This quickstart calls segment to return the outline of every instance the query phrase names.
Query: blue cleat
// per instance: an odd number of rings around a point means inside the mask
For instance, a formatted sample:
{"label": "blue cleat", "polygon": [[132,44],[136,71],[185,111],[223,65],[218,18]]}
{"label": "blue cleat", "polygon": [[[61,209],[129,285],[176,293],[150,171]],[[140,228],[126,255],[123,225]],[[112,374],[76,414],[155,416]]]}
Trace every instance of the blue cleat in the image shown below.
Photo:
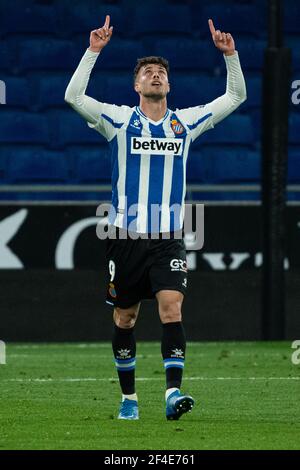
{"label": "blue cleat", "polygon": [[186,395],[182,395],[179,391],[174,391],[168,398],[166,404],[166,416],[167,420],[177,420],[185,413],[191,411],[194,405],[194,399],[190,396]]}
{"label": "blue cleat", "polygon": [[134,420],[138,420],[139,418],[138,408],[138,404],[136,400],[132,400],[126,399],[122,402],[121,401],[120,409],[118,417],[118,419]]}

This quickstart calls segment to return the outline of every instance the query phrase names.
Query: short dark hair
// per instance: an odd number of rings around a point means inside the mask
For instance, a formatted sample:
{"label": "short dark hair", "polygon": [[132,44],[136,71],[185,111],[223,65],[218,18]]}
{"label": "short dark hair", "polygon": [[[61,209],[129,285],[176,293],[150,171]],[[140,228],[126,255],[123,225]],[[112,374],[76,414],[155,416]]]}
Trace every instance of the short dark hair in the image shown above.
{"label": "short dark hair", "polygon": [[135,67],[134,72],[134,83],[136,80],[136,78],[141,68],[146,65],[151,64],[159,64],[163,66],[166,70],[169,75],[169,64],[168,60],[162,57],[158,56],[149,56],[147,57],[139,58]]}

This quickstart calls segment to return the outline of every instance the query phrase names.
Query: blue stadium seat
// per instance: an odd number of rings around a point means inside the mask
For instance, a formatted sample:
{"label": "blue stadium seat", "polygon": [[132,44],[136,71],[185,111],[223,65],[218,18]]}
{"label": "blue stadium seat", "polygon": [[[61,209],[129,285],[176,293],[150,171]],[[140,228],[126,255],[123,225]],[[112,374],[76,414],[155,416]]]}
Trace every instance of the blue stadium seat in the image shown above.
{"label": "blue stadium seat", "polygon": [[289,149],[288,162],[288,182],[291,183],[300,183],[300,147],[296,150]]}
{"label": "blue stadium seat", "polygon": [[53,69],[54,70],[58,69],[59,70],[63,69],[74,70],[77,66],[81,57],[77,50],[75,59],[74,54],[74,44],[72,41],[52,39],[39,39],[27,39],[20,41],[19,62],[19,66],[21,70],[34,70],[38,69],[45,70]]}
{"label": "blue stadium seat", "polygon": [[246,111],[247,114],[250,118],[252,123],[252,127],[254,135],[254,140],[256,143],[256,145],[259,145],[261,141],[262,135],[262,107],[258,107],[256,108],[251,108]]}
{"label": "blue stadium seat", "polygon": [[188,157],[186,173],[187,181],[189,184],[205,183],[209,182],[211,178],[211,169],[212,165],[211,163],[211,159],[206,158],[206,155],[201,151],[195,151],[191,149]]}
{"label": "blue stadium seat", "polygon": [[212,166],[212,179],[214,183],[257,183],[261,180],[261,157],[259,152],[246,150],[225,149],[221,147],[212,149],[206,148],[203,151],[205,158],[210,159]]}
{"label": "blue stadium seat", "polygon": [[6,106],[23,107],[29,107],[31,103],[29,86],[30,82],[25,78],[21,78],[13,77],[2,76],[1,79],[5,82],[6,86]]}
{"label": "blue stadium seat", "polygon": [[[24,7],[24,4],[29,5],[27,6],[31,5],[37,1],[35,0],[10,0],[9,5],[14,7],[16,10],[17,12],[17,9]],[[7,8],[6,2],[4,2],[2,1],[0,5],[4,7],[5,8]]]}
{"label": "blue stadium seat", "polygon": [[238,38],[237,45],[237,49],[240,57],[241,65],[244,70],[253,71],[261,71],[263,67],[264,57],[264,51],[267,46],[266,42],[262,40],[248,39]]}
{"label": "blue stadium seat", "polygon": [[293,36],[286,36],[286,45],[291,48],[292,56],[292,67],[293,71],[298,73],[299,75],[300,65],[300,38],[298,35],[297,37]]}
{"label": "blue stadium seat", "polygon": [[8,163],[7,178],[10,182],[17,183],[42,183],[67,182],[69,175],[67,160],[63,152],[56,152],[32,148],[25,148],[23,149],[14,149],[8,152],[7,159]]}
{"label": "blue stadium seat", "polygon": [[[69,74],[42,76],[32,80],[32,85],[35,89],[35,103],[37,109],[48,109],[58,107],[67,107],[64,98],[66,90],[72,76],[72,72],[68,73]],[[100,73],[95,72],[91,76],[86,93],[86,95],[98,100],[99,101],[105,101],[106,97],[107,79],[101,71]]]}
{"label": "blue stadium seat", "polygon": [[48,143],[50,139],[47,118],[43,115],[23,112],[3,111],[1,109],[0,118],[1,122],[0,131],[0,143]]}
{"label": "blue stadium seat", "polygon": [[[260,39],[256,39],[252,38],[250,42],[248,38],[239,37],[236,43],[237,51],[238,51],[242,69],[244,73],[247,77],[253,76],[254,77],[262,73],[264,60],[264,51],[267,46],[266,41]],[[217,54],[217,67],[218,75],[226,75],[226,65],[222,54]]]}
{"label": "blue stadium seat", "polygon": [[42,109],[54,107],[65,107],[66,104],[64,100],[65,91],[73,73],[70,73],[66,75],[52,76],[43,76],[39,78],[37,84],[34,84],[36,90],[35,95],[35,103],[38,109]]}
{"label": "blue stadium seat", "polygon": [[[123,6],[132,8],[136,8],[140,6],[141,3],[140,0],[120,0],[120,4]],[[167,6],[171,6],[168,4],[172,3],[172,0],[151,0],[151,5],[155,5],[155,7],[159,6],[163,4]],[[183,4],[185,1],[187,0],[183,0]]]}
{"label": "blue stadium seat", "polygon": [[236,33],[243,34],[250,34],[259,36],[266,32],[267,24],[263,8],[259,8],[255,5],[247,4],[239,4],[225,5],[221,2],[217,4],[214,2],[210,2],[210,4],[203,6],[201,16],[199,19],[200,34],[206,35],[208,26],[207,20],[212,17],[216,29],[221,29],[222,31],[229,32],[233,35]]}
{"label": "blue stadium seat", "polygon": [[[91,75],[89,83],[85,94],[101,102],[105,102],[106,98],[107,83],[114,76],[112,72],[109,72],[107,75],[103,73],[100,66],[100,71],[97,72],[96,68]],[[116,72],[118,77],[120,75]]]}
{"label": "blue stadium seat", "polygon": [[56,11],[51,5],[31,5],[26,2],[21,6],[15,6],[13,2],[9,2],[9,4],[5,9],[5,13],[1,15],[0,24],[1,34],[14,33],[55,33],[57,26],[57,20]]}
{"label": "blue stadium seat", "polygon": [[207,70],[212,73],[217,64],[218,52],[214,45],[209,41],[201,41],[188,38],[165,38],[154,41],[151,51],[151,54],[165,57],[170,63],[170,69],[192,69]]}
{"label": "blue stadium seat", "polygon": [[[63,26],[64,31],[71,33],[85,33],[87,34],[92,30],[102,27],[105,21],[106,15],[110,15],[111,19],[110,25],[114,27],[114,35],[120,33],[124,27],[124,21],[121,8],[117,5],[108,4],[104,5],[99,2],[81,2],[77,4],[73,2],[65,2],[61,11],[64,19]],[[59,1],[58,7],[60,7],[60,3]]]}
{"label": "blue stadium seat", "polygon": [[[227,201],[237,201],[237,204],[240,204],[241,201],[257,201],[259,204],[261,201],[261,195],[259,190],[257,191],[224,191],[212,193],[210,192],[205,194],[207,194],[205,198],[205,200],[203,196],[202,200],[225,201],[227,206]],[[250,183],[245,183],[248,184]]]}
{"label": "blue stadium seat", "polygon": [[298,113],[293,113],[290,115],[289,122],[289,143],[292,144],[300,144],[300,114]]}
{"label": "blue stadium seat", "polygon": [[1,41],[0,52],[0,74],[9,69],[14,65],[14,60],[15,54],[14,56],[15,51],[11,45],[11,43],[7,41]]}
{"label": "blue stadium seat", "polygon": [[[191,5],[192,18],[193,22],[193,29],[196,31],[203,37],[210,34],[207,22],[208,18],[212,18],[215,22],[216,29],[223,29],[223,18],[222,14],[225,7],[230,8],[234,10],[241,7],[252,7],[250,11],[252,15],[253,8],[256,7],[256,10],[266,18],[266,0],[200,0],[182,0],[182,1]],[[254,27],[251,27],[251,23],[244,26],[250,33],[258,34],[257,27],[256,21]],[[243,33],[242,25],[233,25],[234,31],[238,28],[241,33]],[[266,23],[264,23],[264,29],[258,33],[264,37],[266,30]],[[226,21],[226,25],[230,24],[227,19],[228,13],[225,13]],[[216,10],[219,10],[218,16],[211,16],[215,14]],[[243,16],[243,18],[247,17],[247,9]],[[226,29],[226,32],[232,32],[233,30]],[[206,18],[207,11],[211,14]],[[170,0],[171,3],[178,0]],[[203,14],[204,5],[206,9]]]}
{"label": "blue stadium seat", "polygon": [[160,6],[144,5],[142,4],[134,11],[132,19],[131,26],[133,34],[141,35],[150,34],[154,35],[157,34],[186,34],[190,35],[192,31],[191,13],[189,7],[185,5],[172,6],[164,5]]}
{"label": "blue stadium seat", "polygon": [[110,150],[108,145],[99,145],[99,148],[87,148],[89,147],[81,148],[76,147],[68,149],[68,153],[73,157],[75,172],[75,180],[79,183],[105,183],[109,184],[111,181],[111,165]]}
{"label": "blue stadium seat", "polygon": [[101,53],[101,69],[128,69],[133,71],[136,64],[137,58],[142,57],[146,55],[143,45],[140,41],[130,40],[122,40],[115,37],[110,43]]}
{"label": "blue stadium seat", "polygon": [[4,152],[2,151],[0,151],[0,184],[5,183],[6,177],[6,156]]}
{"label": "blue stadium seat", "polygon": [[243,108],[243,111],[255,108],[261,107],[262,103],[262,78],[261,76],[257,77],[247,77],[247,72],[245,75],[245,79],[247,91],[247,101],[242,104],[241,111]]}
{"label": "blue stadium seat", "polygon": [[226,85],[226,80],[222,77],[215,78],[215,77],[204,76],[203,74],[199,73],[199,75],[175,76],[171,73],[170,80],[171,90],[168,99],[169,107],[174,110],[177,108],[184,108],[206,104],[225,93]]}
{"label": "blue stadium seat", "polygon": [[56,113],[51,116],[51,122],[53,127],[54,135],[57,131],[56,144],[63,146],[69,144],[69,145],[76,144],[89,144],[97,143],[100,145],[107,141],[102,137],[103,136],[93,129],[89,128],[87,122],[81,117],[73,111],[68,112],[62,112]]}
{"label": "blue stadium seat", "polygon": [[196,147],[200,147],[204,144],[212,144],[243,145],[250,146],[254,145],[254,133],[251,119],[248,115],[232,114],[216,125],[214,129],[206,132],[197,139],[193,145]]}
{"label": "blue stadium seat", "polygon": [[299,34],[300,14],[300,7],[298,2],[290,2],[286,3],[286,0],[285,0],[284,5],[284,29],[285,33],[290,33]]}
{"label": "blue stadium seat", "polygon": [[107,102],[112,104],[121,105],[134,106],[139,103],[139,95],[135,92],[133,84],[133,74],[129,74],[127,75],[111,76],[111,78],[107,80],[106,90],[102,97],[102,101]]}
{"label": "blue stadium seat", "polygon": [[[62,5],[66,6],[70,6],[70,1],[68,0],[49,0],[51,1],[52,1],[55,7],[59,7]],[[82,0],[72,0],[72,5],[80,5],[83,3],[87,3],[86,1]],[[100,3],[99,0],[89,0],[88,3],[91,4],[95,4],[104,3],[100,0]],[[49,1],[48,0],[44,0],[47,1]],[[36,0],[32,0],[34,1]]]}

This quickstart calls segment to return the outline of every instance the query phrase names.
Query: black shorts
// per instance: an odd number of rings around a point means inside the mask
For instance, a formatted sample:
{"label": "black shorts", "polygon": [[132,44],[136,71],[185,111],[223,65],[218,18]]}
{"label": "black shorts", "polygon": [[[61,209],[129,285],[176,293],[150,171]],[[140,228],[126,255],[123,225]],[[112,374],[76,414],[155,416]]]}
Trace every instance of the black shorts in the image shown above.
{"label": "black shorts", "polygon": [[187,290],[187,272],[186,251],[183,239],[171,238],[175,234],[170,233],[171,239],[147,239],[139,238],[135,240],[131,238],[123,239],[106,239],[106,275],[107,287],[106,302],[116,307],[127,308],[137,303],[143,299],[150,299],[154,298],[157,292],[163,289],[179,291],[185,295]]}

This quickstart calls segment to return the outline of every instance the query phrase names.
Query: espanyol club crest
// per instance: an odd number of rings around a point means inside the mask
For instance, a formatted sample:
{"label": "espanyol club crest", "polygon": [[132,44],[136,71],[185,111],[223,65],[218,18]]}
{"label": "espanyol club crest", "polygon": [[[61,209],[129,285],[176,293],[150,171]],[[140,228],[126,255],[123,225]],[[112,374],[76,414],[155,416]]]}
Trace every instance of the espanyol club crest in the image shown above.
{"label": "espanyol club crest", "polygon": [[180,122],[175,119],[174,118],[171,122],[171,127],[174,133],[178,134],[182,134],[184,132],[184,128]]}
{"label": "espanyol club crest", "polygon": [[109,283],[109,295],[110,293],[111,297],[116,298],[117,296],[117,295],[114,284],[113,283]]}

